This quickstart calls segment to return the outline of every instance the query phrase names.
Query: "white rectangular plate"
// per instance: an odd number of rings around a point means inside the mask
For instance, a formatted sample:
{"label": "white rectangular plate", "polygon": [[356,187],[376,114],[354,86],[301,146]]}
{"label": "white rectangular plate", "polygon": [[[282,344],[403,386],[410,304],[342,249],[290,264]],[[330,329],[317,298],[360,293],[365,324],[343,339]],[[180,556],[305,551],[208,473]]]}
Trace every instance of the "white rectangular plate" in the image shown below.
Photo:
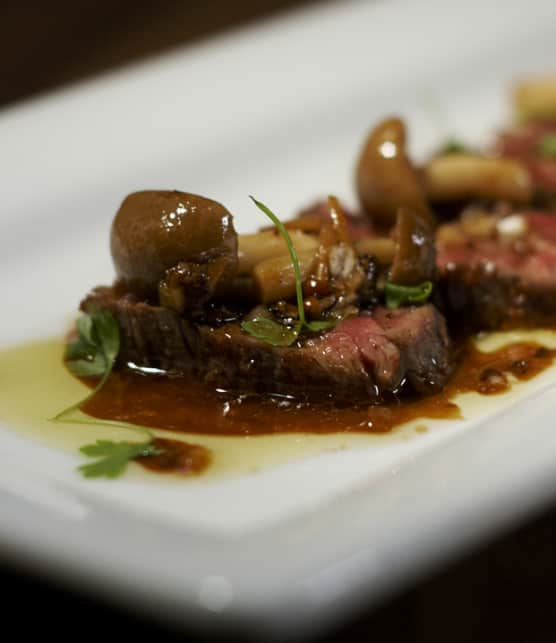
{"label": "white rectangular plate", "polygon": [[[262,222],[246,196],[254,193],[284,217],[328,192],[353,203],[351,180],[354,161],[366,129],[385,114],[398,113],[408,119],[414,152],[424,154],[449,134],[480,142],[508,117],[506,89],[516,76],[547,71],[556,59],[556,4],[550,1],[504,2],[470,0],[456,9],[441,0],[425,2],[346,2],[324,5],[221,38],[6,111],[0,115],[0,180],[3,186],[0,219],[0,266],[2,277],[1,346],[64,333],[82,295],[93,285],[110,282],[113,276],[108,249],[110,219],[126,193],[141,188],[176,188],[207,195],[224,203],[235,215],[240,231],[252,229]],[[345,450],[306,455],[288,463],[231,478],[165,483],[131,475],[115,482],[82,480],[75,471],[80,456],[45,446],[0,424],[0,541],[4,552],[106,594],[176,620],[216,629],[232,623],[275,637],[322,628],[363,603],[374,601],[432,563],[534,509],[556,492],[556,441],[553,373],[549,371],[499,404],[488,406],[486,418],[435,424],[434,429],[413,439],[370,440]]]}

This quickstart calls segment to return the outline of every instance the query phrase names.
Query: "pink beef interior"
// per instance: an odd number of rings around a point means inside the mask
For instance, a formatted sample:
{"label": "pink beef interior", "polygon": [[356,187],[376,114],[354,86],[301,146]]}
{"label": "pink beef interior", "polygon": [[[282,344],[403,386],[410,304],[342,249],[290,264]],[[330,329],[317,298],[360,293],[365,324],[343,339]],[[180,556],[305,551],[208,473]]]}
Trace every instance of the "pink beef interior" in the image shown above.
{"label": "pink beef interior", "polygon": [[[506,243],[501,243],[499,238],[492,238],[471,237],[462,232],[460,242],[439,242],[437,246],[437,263],[440,273],[460,266],[470,270],[482,266],[488,272],[495,272],[502,277],[515,277],[535,286],[556,286],[556,216],[552,214],[536,213],[522,214],[527,223],[528,231],[524,239]],[[459,223],[450,225],[459,226]]]}

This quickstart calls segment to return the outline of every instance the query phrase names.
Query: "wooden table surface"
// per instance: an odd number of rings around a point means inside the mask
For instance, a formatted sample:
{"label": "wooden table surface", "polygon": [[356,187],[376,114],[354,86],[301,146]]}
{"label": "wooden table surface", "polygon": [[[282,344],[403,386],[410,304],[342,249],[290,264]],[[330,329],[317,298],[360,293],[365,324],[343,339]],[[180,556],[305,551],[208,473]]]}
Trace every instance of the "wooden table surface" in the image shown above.
{"label": "wooden table surface", "polygon": [[[209,37],[231,27],[257,20],[306,2],[291,0],[249,0],[197,2],[160,1],[52,0],[48,3],[3,0],[0,15],[0,107],[42,92],[174,47]],[[483,641],[526,642],[556,640],[552,616],[554,584],[556,580],[556,507],[552,507],[537,518],[435,573],[379,607],[368,611],[322,640],[328,643],[343,641],[388,643],[393,642],[462,643]],[[0,582],[6,598],[3,603],[4,622],[23,604],[30,617],[18,621],[19,635],[35,636],[53,634],[60,640],[79,639],[85,632],[99,641],[148,636],[158,642],[179,640],[198,641],[194,634],[173,631],[142,619],[140,614],[127,613],[24,573],[5,560],[0,572]],[[230,631],[227,640],[237,640]]]}

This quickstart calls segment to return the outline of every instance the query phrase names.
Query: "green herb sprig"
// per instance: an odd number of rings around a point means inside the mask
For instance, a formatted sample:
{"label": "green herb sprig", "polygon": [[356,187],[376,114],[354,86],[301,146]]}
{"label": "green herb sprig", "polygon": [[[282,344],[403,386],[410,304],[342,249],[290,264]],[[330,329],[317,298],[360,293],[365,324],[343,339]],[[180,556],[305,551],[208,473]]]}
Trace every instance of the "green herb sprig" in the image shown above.
{"label": "green herb sprig", "polygon": [[80,448],[81,453],[89,457],[98,458],[95,462],[84,464],[77,468],[87,478],[97,477],[116,478],[124,473],[130,460],[140,456],[157,455],[164,452],[153,444],[154,437],[148,429],[128,423],[85,417],[75,413],[89,400],[95,396],[104,386],[113,369],[120,347],[120,336],[118,324],[110,312],[101,310],[92,304],[76,322],[77,338],[67,345],[65,353],[66,365],[73,374],[80,377],[93,376],[101,376],[99,383],[85,398],[63,410],[53,417],[52,421],[76,424],[91,424],[138,430],[146,434],[149,440],[139,443],[135,442],[100,440]]}
{"label": "green herb sprig", "polygon": [[556,159],[556,134],[548,134],[541,139],[538,144],[537,148],[539,153],[544,156],[550,157]]}
{"label": "green herb sprig", "polygon": [[390,309],[396,309],[407,304],[424,303],[430,296],[433,289],[433,285],[431,281],[426,281],[416,286],[407,286],[401,285],[391,282],[387,282],[385,286],[386,306]]}
{"label": "green herb sprig", "polygon": [[311,321],[306,320],[303,303],[302,280],[298,257],[289,233],[277,216],[263,203],[250,196],[255,205],[273,222],[286,244],[292,263],[295,279],[298,314],[298,321],[292,326],[286,326],[264,315],[260,315],[251,320],[242,322],[241,327],[245,332],[274,346],[291,346],[303,331],[316,332],[331,329],[337,324],[337,320]]}
{"label": "green herb sprig", "polygon": [[78,468],[85,477],[90,478],[105,477],[111,479],[118,477],[124,473],[130,460],[143,456],[160,455],[164,450],[154,447],[152,436],[147,442],[135,443],[122,441],[118,442],[106,440],[98,440],[94,443],[81,447],[80,450],[84,455],[93,458],[98,458],[95,462],[84,464]]}
{"label": "green herb sprig", "polygon": [[67,345],[65,354],[67,367],[75,376],[102,376],[96,387],[85,398],[61,411],[52,418],[53,421],[62,422],[72,422],[76,420],[70,418],[71,414],[97,394],[104,386],[112,370],[119,351],[120,343],[119,327],[113,316],[107,311],[99,310],[96,306],[90,305],[87,310],[76,322],[77,338]]}

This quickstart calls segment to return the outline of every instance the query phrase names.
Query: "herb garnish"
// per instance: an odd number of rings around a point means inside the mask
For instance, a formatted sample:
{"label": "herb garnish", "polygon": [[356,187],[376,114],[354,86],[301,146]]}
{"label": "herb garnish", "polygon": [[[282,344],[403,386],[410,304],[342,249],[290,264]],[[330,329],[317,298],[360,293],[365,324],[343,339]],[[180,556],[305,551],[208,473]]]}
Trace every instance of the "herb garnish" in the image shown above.
{"label": "herb garnish", "polygon": [[289,327],[270,318],[263,315],[259,315],[250,320],[242,322],[241,327],[245,332],[258,339],[260,339],[274,346],[291,346],[296,340],[299,333],[296,327]]}
{"label": "herb garnish", "polygon": [[339,320],[308,321],[306,320],[303,302],[302,279],[297,254],[288,231],[279,219],[267,206],[250,196],[255,205],[274,223],[285,242],[291,258],[296,285],[296,293],[298,313],[298,321],[292,326],[286,326],[264,315],[260,315],[251,320],[242,322],[241,327],[245,332],[274,346],[291,346],[303,331],[315,332],[330,329],[336,325]]}
{"label": "herb garnish", "polygon": [[471,151],[469,147],[461,141],[455,138],[451,138],[446,141],[440,148],[439,155],[460,154],[467,153]]}
{"label": "herb garnish", "polygon": [[83,446],[79,450],[86,456],[100,458],[95,462],[83,465],[78,468],[85,477],[99,477],[116,478],[124,472],[129,461],[139,456],[158,455],[164,451],[154,446],[152,434],[146,429],[127,423],[71,415],[98,393],[104,386],[113,368],[120,346],[120,337],[118,324],[110,312],[100,310],[92,304],[76,322],[77,338],[68,344],[65,351],[66,365],[74,375],[83,377],[92,376],[102,376],[99,382],[92,392],[83,399],[60,412],[51,421],[79,424],[105,425],[128,428],[145,432],[149,439],[140,443],[99,440],[95,443]]}
{"label": "herb garnish", "polygon": [[538,151],[541,155],[551,157],[556,159],[556,134],[548,134],[542,138],[539,142],[537,147]]}
{"label": "herb garnish", "polygon": [[117,442],[106,440],[97,440],[96,443],[83,446],[79,450],[86,456],[98,459],[94,462],[86,464],[80,466],[79,469],[85,477],[91,478],[96,477],[104,477],[112,479],[117,477],[124,473],[129,461],[140,456],[160,455],[164,451],[154,446],[152,437],[148,441],[140,443],[123,442]]}
{"label": "herb garnish", "polygon": [[67,418],[73,412],[79,410],[81,406],[97,394],[104,386],[113,368],[120,346],[119,326],[110,312],[100,310],[92,304],[83,315],[76,321],[77,339],[67,345],[65,354],[67,367],[75,376],[103,376],[92,392],[83,399],[60,412],[52,418],[53,421],[66,422],[71,422],[75,421]]}
{"label": "herb garnish", "polygon": [[396,309],[406,304],[422,303],[426,301],[432,293],[433,285],[431,281],[426,281],[416,286],[404,286],[391,282],[387,282],[385,286],[386,304],[387,308],[392,309]]}

